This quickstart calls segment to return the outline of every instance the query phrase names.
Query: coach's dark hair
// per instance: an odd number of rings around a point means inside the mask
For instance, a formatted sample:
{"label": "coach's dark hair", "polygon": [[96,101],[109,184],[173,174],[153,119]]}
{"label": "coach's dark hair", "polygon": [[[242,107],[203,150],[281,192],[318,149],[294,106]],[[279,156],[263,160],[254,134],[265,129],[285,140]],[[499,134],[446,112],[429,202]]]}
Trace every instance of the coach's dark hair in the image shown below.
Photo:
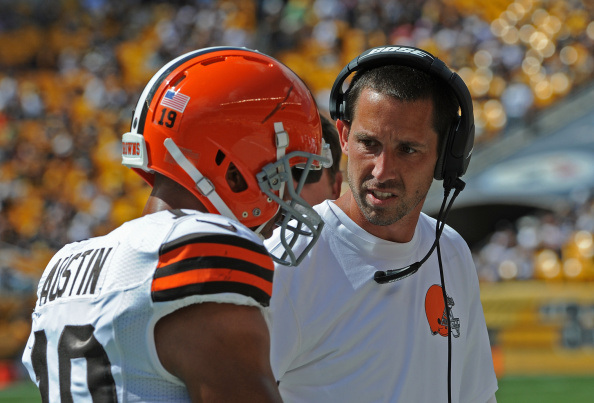
{"label": "coach's dark hair", "polygon": [[439,134],[438,150],[442,150],[443,142],[451,126],[458,116],[459,104],[455,95],[448,85],[437,77],[411,67],[398,65],[384,65],[376,68],[359,70],[354,75],[346,94],[346,115],[348,122],[352,121],[359,97],[364,88],[368,88],[380,93],[404,102],[410,102],[427,99],[431,99],[433,103],[433,128]]}

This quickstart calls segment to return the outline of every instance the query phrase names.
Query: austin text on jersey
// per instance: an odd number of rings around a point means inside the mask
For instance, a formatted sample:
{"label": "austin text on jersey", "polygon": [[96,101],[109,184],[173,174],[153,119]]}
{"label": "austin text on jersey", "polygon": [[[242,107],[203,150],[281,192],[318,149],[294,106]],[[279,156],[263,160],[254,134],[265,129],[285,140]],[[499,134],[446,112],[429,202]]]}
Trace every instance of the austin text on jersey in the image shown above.
{"label": "austin text on jersey", "polygon": [[102,247],[90,249],[64,256],[59,258],[50,271],[44,282],[40,292],[38,304],[41,306],[58,298],[95,294],[100,273],[114,248],[112,247]]}

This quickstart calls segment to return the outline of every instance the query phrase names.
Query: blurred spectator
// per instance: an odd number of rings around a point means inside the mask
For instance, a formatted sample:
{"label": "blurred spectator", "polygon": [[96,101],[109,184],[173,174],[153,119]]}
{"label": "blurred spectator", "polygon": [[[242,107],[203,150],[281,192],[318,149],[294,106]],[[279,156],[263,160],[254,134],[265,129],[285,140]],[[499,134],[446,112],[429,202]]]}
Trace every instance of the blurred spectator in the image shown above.
{"label": "blurred spectator", "polygon": [[475,248],[474,255],[479,277],[483,281],[518,280],[540,279],[547,280],[594,280],[594,188],[590,196],[586,200],[576,201],[570,212],[541,212],[519,218],[516,222],[505,226],[505,228],[495,231],[485,243]]}

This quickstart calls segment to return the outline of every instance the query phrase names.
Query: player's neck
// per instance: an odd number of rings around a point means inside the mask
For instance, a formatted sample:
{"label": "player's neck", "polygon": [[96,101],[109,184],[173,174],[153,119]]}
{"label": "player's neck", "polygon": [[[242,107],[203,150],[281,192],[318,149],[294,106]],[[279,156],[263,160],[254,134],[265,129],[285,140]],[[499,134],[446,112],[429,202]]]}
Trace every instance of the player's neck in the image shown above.
{"label": "player's neck", "polygon": [[161,178],[156,178],[153,189],[145,205],[142,215],[151,214],[160,211],[174,209],[191,209],[204,212],[208,212],[205,206],[201,203],[199,199],[181,185],[171,180]]}

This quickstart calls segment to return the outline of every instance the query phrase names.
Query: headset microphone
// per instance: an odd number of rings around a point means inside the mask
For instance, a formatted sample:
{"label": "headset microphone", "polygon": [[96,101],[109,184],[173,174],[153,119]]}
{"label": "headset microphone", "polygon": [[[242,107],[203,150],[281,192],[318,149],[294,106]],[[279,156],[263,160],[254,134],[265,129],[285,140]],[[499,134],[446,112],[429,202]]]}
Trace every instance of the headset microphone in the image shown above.
{"label": "headset microphone", "polygon": [[444,212],[444,208],[450,193],[451,187],[446,187],[444,191],[444,198],[439,212],[437,217],[436,232],[436,236],[435,240],[427,254],[421,260],[410,265],[402,268],[384,271],[377,271],[374,275],[374,279],[378,284],[383,284],[403,279],[417,272],[424,262],[428,259],[439,244],[439,240],[444,229],[447,216],[454,201],[458,195],[465,187],[465,183],[461,179],[457,178],[452,186],[456,190]]}

